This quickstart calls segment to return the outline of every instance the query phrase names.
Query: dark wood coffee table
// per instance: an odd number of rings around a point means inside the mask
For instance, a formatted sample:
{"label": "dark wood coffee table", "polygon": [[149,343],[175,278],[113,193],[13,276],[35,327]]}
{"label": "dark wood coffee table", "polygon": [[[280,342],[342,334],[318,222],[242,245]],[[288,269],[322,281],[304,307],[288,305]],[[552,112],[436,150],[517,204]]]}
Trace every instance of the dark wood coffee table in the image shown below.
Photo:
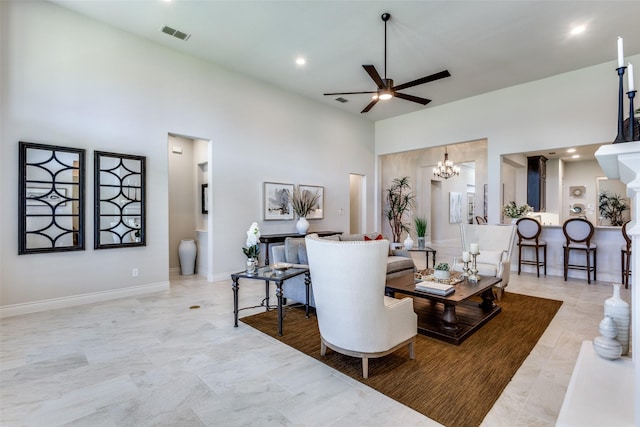
{"label": "dark wood coffee table", "polygon": [[[500,312],[501,308],[494,303],[493,286],[501,282],[501,278],[491,277],[483,277],[476,283],[465,280],[455,285],[455,292],[447,296],[443,296],[416,290],[414,284],[403,283],[399,281],[389,280],[386,285],[385,293],[390,296],[400,294],[411,296],[414,301],[414,309],[418,317],[418,332],[453,344],[459,345],[477,330]],[[469,298],[481,295],[481,301]]]}

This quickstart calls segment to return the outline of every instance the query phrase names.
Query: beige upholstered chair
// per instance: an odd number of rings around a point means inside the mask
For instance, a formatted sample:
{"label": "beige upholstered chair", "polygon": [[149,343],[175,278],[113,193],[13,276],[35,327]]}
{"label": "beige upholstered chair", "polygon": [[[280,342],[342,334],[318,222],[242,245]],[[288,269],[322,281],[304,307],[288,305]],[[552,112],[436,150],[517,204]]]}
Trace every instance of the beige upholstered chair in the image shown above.
{"label": "beige upholstered chair", "polygon": [[626,221],[623,225],[621,230],[625,241],[621,248],[621,264],[622,282],[625,286],[625,288],[628,288],[629,283],[631,256],[631,252],[632,242],[627,232],[627,227],[630,221]]}
{"label": "beige upholstered chair", "polygon": [[[563,225],[563,232],[566,240],[563,246],[564,252],[564,279],[566,282],[569,269],[585,270],[587,274],[587,279],[589,285],[591,282],[591,272],[593,272],[593,281],[597,280],[597,244],[590,242],[595,230],[593,224],[587,220],[582,218],[573,218],[565,221]],[[582,264],[571,264],[569,258],[572,250],[582,252],[583,250],[586,257],[586,265]]]}
{"label": "beige upholstered chair", "polygon": [[[494,287],[498,301],[502,298],[504,288],[508,285],[510,277],[510,263],[512,252],[515,242],[516,226],[512,224],[508,225],[500,225],[488,224],[484,225],[474,224],[461,224],[461,238],[462,246],[461,251],[470,251],[470,243],[478,243],[480,252],[477,258],[477,265],[479,277],[486,276],[499,277],[503,280]],[[463,263],[461,257],[454,257],[453,271],[463,271]]]}
{"label": "beige upholstered chair", "polygon": [[386,240],[362,241],[338,241],[323,239],[314,234],[306,237],[306,243],[311,279],[313,285],[318,323],[321,336],[321,355],[325,355],[327,347],[342,354],[362,358],[363,377],[368,378],[368,359],[387,355],[406,345],[409,349],[409,358],[414,359],[414,346],[417,333],[417,316],[413,309],[413,302],[412,298],[396,299],[385,296],[386,264],[390,243]]}
{"label": "beige upholstered chair", "polygon": [[[519,218],[516,223],[518,239],[518,274],[520,274],[522,264],[531,265],[535,265],[537,270],[537,277],[540,277],[540,266],[544,266],[544,275],[547,275],[546,263],[547,265],[547,245],[545,241],[540,238],[542,228],[538,220],[528,217]],[[527,259],[523,258],[523,249],[530,248],[535,251],[535,260]],[[543,260],[540,262],[540,248],[543,252]]]}

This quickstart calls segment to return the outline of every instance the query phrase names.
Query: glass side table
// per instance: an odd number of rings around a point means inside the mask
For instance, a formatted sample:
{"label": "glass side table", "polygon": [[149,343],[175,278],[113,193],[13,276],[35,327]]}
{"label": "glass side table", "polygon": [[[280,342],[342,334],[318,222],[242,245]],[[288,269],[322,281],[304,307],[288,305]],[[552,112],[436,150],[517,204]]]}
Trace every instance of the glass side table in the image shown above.
{"label": "glass side table", "polygon": [[[231,274],[234,300],[234,327],[238,327],[238,314],[240,310],[259,307],[265,307],[266,312],[274,306],[269,306],[269,283],[273,281],[276,285],[277,308],[278,312],[278,335],[282,337],[283,329],[283,297],[282,286],[286,280],[300,275],[305,274],[306,299],[305,304],[306,317],[309,318],[309,289],[311,281],[310,276],[309,269],[305,267],[294,267],[283,270],[277,270],[267,266],[258,268],[255,273],[249,274],[245,271]],[[239,279],[246,279],[261,280],[265,282],[265,297],[260,305],[248,307],[238,308]]]}

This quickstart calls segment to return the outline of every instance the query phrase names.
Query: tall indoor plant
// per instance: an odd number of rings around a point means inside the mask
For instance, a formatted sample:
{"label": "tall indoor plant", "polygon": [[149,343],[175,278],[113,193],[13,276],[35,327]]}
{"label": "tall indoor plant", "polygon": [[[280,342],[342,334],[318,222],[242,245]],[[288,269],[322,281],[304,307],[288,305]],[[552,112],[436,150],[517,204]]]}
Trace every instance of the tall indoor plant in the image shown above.
{"label": "tall indoor plant", "polygon": [[601,216],[605,219],[609,220],[612,226],[622,226],[624,223],[623,213],[630,208],[626,201],[618,193],[611,194],[605,190],[599,193],[599,211]]}
{"label": "tall indoor plant", "polygon": [[404,216],[411,208],[415,206],[415,196],[411,191],[409,177],[394,178],[391,185],[386,191],[386,199],[387,205],[385,213],[390,225],[394,243],[400,243],[401,236],[404,231],[409,231],[409,227],[404,221]]}

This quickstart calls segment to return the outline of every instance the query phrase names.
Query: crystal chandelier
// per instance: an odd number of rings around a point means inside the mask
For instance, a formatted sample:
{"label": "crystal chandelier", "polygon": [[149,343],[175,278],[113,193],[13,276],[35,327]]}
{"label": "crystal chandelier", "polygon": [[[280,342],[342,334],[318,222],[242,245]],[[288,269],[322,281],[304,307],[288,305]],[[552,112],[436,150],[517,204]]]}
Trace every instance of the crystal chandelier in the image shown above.
{"label": "crystal chandelier", "polygon": [[448,159],[448,155],[446,147],[445,148],[444,162],[439,161],[437,167],[434,167],[433,172],[434,176],[440,178],[447,179],[454,176],[458,176],[460,173],[460,167],[453,164],[453,162]]}

